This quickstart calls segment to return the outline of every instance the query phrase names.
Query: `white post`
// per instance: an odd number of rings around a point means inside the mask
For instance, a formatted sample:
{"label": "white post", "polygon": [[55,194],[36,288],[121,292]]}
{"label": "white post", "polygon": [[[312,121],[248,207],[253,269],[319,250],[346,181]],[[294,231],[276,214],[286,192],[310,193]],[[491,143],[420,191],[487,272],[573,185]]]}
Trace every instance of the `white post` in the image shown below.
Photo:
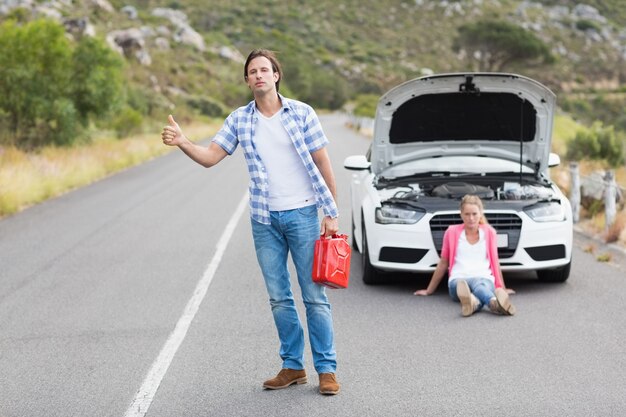
{"label": "white post", "polygon": [[616,190],[615,175],[614,171],[610,170],[605,173],[605,229],[608,230],[613,224],[615,220],[616,216]]}
{"label": "white post", "polygon": [[571,162],[570,165],[571,189],[570,190],[570,201],[572,206],[573,222],[576,223],[579,221],[580,214],[581,198],[581,187],[580,182],[579,167],[577,162]]}

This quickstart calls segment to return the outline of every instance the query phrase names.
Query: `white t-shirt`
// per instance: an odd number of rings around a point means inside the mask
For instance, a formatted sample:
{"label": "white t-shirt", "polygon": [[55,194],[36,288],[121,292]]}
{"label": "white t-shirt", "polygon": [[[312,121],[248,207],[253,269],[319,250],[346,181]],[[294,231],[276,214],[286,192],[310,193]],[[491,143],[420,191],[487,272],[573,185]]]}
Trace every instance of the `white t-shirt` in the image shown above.
{"label": "white t-shirt", "polygon": [[279,111],[271,117],[267,117],[258,112],[259,117],[254,136],[253,142],[267,172],[269,187],[269,196],[268,202],[270,211],[283,211],[308,206],[316,203],[312,181],[297,152],[295,147],[281,121]]}
{"label": "white t-shirt", "polygon": [[483,278],[488,279],[495,283],[495,279],[491,270],[487,254],[487,248],[486,241],[483,230],[479,229],[479,240],[474,244],[470,244],[467,239],[465,231],[460,234],[455,256],[455,260],[450,275],[449,280],[470,278]]}

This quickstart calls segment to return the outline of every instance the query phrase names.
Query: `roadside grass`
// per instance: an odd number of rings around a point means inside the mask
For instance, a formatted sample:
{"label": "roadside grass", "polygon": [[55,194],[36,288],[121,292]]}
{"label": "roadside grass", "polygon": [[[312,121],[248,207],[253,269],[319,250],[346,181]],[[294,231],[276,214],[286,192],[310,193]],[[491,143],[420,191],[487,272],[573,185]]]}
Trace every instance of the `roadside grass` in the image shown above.
{"label": "roadside grass", "polygon": [[[23,209],[74,189],[91,183],[119,171],[175,150],[162,144],[159,131],[155,131],[136,135],[123,139],[116,139],[114,133],[105,133],[89,144],[66,147],[45,147],[35,152],[26,152],[14,147],[0,147],[0,218],[18,212]],[[199,122],[185,126],[184,130],[186,135],[194,140],[210,136],[216,132],[219,127],[218,122]]]}

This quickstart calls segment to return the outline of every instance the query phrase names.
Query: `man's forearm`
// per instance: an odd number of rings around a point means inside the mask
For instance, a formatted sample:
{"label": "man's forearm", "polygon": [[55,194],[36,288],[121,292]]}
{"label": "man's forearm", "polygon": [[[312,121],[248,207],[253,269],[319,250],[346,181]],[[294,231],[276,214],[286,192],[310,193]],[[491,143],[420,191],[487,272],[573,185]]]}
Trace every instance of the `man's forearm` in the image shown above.
{"label": "man's forearm", "polygon": [[212,143],[207,147],[196,144],[187,139],[183,143],[178,146],[186,155],[199,164],[207,168],[211,167],[221,161],[227,154],[219,145]]}
{"label": "man's forearm", "polygon": [[329,156],[325,148],[323,148],[313,153],[312,154],[313,160],[321,174],[335,202],[337,202],[336,191],[336,183]]}

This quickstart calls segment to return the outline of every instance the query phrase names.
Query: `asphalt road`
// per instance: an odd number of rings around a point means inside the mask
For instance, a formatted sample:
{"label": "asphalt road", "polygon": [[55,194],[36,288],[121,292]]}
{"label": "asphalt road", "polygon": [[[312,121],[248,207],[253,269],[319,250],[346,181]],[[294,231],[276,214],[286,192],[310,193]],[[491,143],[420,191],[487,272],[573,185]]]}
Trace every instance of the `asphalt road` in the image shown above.
{"label": "asphalt road", "polygon": [[[532,416],[622,416],[626,414],[626,314],[625,256],[615,251],[611,263],[600,263],[586,249],[593,245],[597,254],[609,250],[577,233],[571,277],[565,284],[545,285],[529,275],[504,276],[509,286],[518,291],[513,298],[519,313],[513,317],[499,317],[483,312],[469,318],[461,318],[459,305],[450,301],[443,287],[432,297],[414,297],[412,291],[427,284],[428,276],[395,276],[388,285],[368,287],[361,282],[360,254],[353,253],[351,288],[331,291],[342,393],[332,398],[317,394],[317,379],[308,353],[309,384],[278,391],[263,391],[261,382],[279,371],[278,344],[265,291],[255,258],[247,213],[235,216],[247,188],[247,175],[240,151],[209,171],[195,165],[177,151],[0,221],[0,417],[103,416],[138,415],[131,406],[138,392],[151,398],[141,404],[147,416]],[[349,232],[349,173],[341,168],[345,156],[364,152],[369,141],[344,127],[340,115],[322,116],[339,187],[340,223],[342,231]],[[204,279],[207,294],[196,291]],[[223,234],[232,218],[232,233]],[[169,361],[163,361],[163,350],[170,353]],[[150,372],[157,363],[158,378]]]}

